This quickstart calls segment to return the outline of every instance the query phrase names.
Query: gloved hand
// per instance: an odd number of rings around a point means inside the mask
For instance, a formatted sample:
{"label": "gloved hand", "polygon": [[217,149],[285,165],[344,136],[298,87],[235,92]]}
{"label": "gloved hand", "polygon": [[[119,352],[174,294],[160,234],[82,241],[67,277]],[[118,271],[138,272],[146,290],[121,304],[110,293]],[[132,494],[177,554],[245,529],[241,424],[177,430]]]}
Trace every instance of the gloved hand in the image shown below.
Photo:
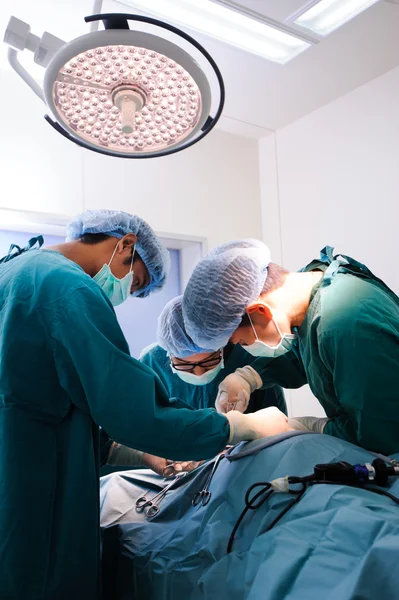
{"label": "gloved hand", "polygon": [[[200,462],[192,461],[173,461],[152,455],[147,453],[143,453],[142,465],[147,467],[151,469],[159,475],[164,477],[166,476],[170,477],[176,475],[182,471],[189,472],[201,464]],[[165,474],[164,469],[168,466],[173,466],[173,470],[170,468],[171,473]]]}
{"label": "gloved hand", "polygon": [[310,417],[298,417],[288,419],[288,423],[294,430],[311,431],[317,433],[323,433],[325,425],[330,420],[326,417],[324,418]]}
{"label": "gloved hand", "polygon": [[230,435],[228,443],[233,445],[241,441],[248,441],[275,435],[293,430],[288,421],[288,417],[276,407],[269,407],[250,414],[242,414],[238,411],[229,411],[226,415],[230,425]]}
{"label": "gloved hand", "polygon": [[164,476],[171,477],[175,476],[179,473],[184,472],[189,472],[193,470],[203,463],[205,461],[176,461],[167,459],[167,464],[168,470],[164,469]]}
{"label": "gloved hand", "polygon": [[232,410],[236,410],[242,413],[247,409],[249,402],[251,393],[262,386],[262,380],[258,373],[250,366],[246,366],[236,370],[235,372],[229,375],[220,383],[216,400],[215,407],[218,412],[225,414]]}

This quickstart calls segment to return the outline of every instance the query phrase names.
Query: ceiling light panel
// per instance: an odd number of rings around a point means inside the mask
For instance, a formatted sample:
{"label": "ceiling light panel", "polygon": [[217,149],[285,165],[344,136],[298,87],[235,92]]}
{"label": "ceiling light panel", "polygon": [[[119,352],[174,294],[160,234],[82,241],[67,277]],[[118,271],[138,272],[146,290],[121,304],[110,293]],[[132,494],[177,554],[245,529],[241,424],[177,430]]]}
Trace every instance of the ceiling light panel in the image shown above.
{"label": "ceiling light panel", "polygon": [[209,0],[131,0],[123,0],[122,4],[127,4],[145,13],[218,40],[225,43],[269,60],[282,64],[287,62],[308,48],[311,44],[285,32],[245,16]]}
{"label": "ceiling light panel", "polygon": [[326,36],[346,23],[379,1],[380,0],[322,0],[316,4],[299,16],[294,22],[298,26],[305,28],[321,36]]}

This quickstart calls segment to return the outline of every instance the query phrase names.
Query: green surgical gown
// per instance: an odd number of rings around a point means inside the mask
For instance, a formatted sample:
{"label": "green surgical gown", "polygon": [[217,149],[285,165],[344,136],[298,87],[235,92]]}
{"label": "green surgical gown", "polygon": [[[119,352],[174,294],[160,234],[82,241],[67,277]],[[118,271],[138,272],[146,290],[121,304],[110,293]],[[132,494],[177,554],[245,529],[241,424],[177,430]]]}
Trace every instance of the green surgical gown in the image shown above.
{"label": "green surgical gown", "polygon": [[[378,279],[363,274],[349,265],[340,267],[327,285],[322,279],[313,289],[309,307],[304,322],[298,329],[298,346],[296,350],[298,358],[302,362],[310,388],[323,407],[330,420],[323,432],[372,450],[389,454],[399,451],[399,298]],[[276,382],[272,370],[272,363],[278,360],[267,363],[259,359],[255,365],[266,385]],[[305,270],[326,270],[326,265],[315,260]]]}
{"label": "green surgical gown", "polygon": [[189,408],[176,409],[170,406],[166,390],[159,378],[146,366],[130,357],[128,347],[110,303],[98,285],[78,266],[57,252],[45,250],[32,250],[0,266],[0,600],[98,600],[100,592],[99,578],[99,424],[119,443],[151,453],[176,459],[201,459],[213,456],[224,448],[229,434],[228,420],[211,409],[196,411]]}
{"label": "green surgical gown", "polygon": [[[196,409],[214,407],[219,385],[226,376],[234,372],[237,368],[254,363],[254,358],[239,345],[228,344],[224,350],[224,367],[211,383],[201,386],[191,385],[181,380],[178,375],[171,370],[169,358],[166,351],[157,344],[153,344],[142,353],[139,360],[155,371],[165,386],[171,398],[177,397]],[[273,386],[265,390],[258,390],[252,394],[247,413],[271,406],[276,406],[287,415],[287,409],[283,390],[278,386]]]}
{"label": "green surgical gown", "polygon": [[[224,367],[211,383],[201,386],[189,384],[181,380],[178,375],[171,370],[170,361],[166,351],[155,343],[143,350],[139,360],[156,372],[167,390],[171,404],[185,406],[181,402],[182,400],[193,409],[214,408],[220,382],[228,375],[237,369],[254,362],[254,358],[239,345],[228,344],[224,349]],[[253,412],[271,406],[276,406],[287,415],[287,408],[283,389],[278,384],[269,388],[254,391],[251,395],[249,406],[246,412]],[[106,464],[112,441],[102,428],[100,434],[101,460],[101,476],[117,471],[125,470],[129,466],[121,464],[111,466]]]}

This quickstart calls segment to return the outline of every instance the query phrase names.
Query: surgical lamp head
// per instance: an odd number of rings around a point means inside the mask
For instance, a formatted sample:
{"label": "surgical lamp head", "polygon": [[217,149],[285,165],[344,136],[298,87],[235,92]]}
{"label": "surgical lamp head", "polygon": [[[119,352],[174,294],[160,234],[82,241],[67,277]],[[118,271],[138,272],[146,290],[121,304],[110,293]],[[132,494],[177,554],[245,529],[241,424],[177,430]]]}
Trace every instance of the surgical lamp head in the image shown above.
{"label": "surgical lamp head", "polygon": [[[164,156],[191,146],[211,131],[220,117],[224,102],[224,85],[219,69],[207,51],[190,36],[170,25],[144,16],[123,14],[104,14],[85,17],[87,22],[102,21],[106,29],[88,33],[67,43],[47,32],[40,38],[30,32],[30,26],[12,16],[3,39],[9,46],[9,63],[49,108],[54,118],[46,115],[46,120],[65,137],[85,148],[111,156],[131,158],[143,158]],[[145,24],[173,34],[188,43],[211,65],[219,85],[219,104],[213,117],[211,85],[203,70],[192,56],[179,45],[152,33],[130,29],[129,22]],[[46,68],[42,89],[18,61],[17,52],[29,49],[34,55],[34,62]]]}

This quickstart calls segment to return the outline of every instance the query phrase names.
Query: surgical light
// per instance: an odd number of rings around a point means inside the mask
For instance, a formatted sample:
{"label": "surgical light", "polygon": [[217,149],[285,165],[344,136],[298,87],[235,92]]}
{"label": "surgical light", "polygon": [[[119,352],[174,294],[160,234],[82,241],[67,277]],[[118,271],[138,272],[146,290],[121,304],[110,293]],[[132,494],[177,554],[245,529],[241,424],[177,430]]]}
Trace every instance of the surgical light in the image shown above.
{"label": "surgical light", "polygon": [[312,31],[322,36],[326,36],[373,5],[380,0],[321,0],[298,17],[294,22],[297,25]]}
{"label": "surgical light", "polygon": [[[70,140],[90,150],[113,156],[132,158],[158,157],[176,152],[192,145],[209,133],[220,117],[224,102],[224,86],[221,74],[215,62],[203,47],[190,36],[171,25],[143,16],[117,13],[96,15],[85,18],[86,22],[103,21],[105,29],[88,33],[67,43],[46,32],[40,38],[31,33],[29,25],[12,16],[3,39],[10,47],[8,52],[9,62],[14,69],[49,108],[54,118],[46,115],[46,120],[58,131]],[[130,30],[129,21],[144,23],[179,36],[200,52],[210,65],[219,85],[219,101],[214,117],[210,116],[212,99],[211,86],[203,70],[189,53],[175,43],[146,31]],[[46,68],[42,89],[18,61],[17,52],[26,49],[34,53],[34,62]]]}

